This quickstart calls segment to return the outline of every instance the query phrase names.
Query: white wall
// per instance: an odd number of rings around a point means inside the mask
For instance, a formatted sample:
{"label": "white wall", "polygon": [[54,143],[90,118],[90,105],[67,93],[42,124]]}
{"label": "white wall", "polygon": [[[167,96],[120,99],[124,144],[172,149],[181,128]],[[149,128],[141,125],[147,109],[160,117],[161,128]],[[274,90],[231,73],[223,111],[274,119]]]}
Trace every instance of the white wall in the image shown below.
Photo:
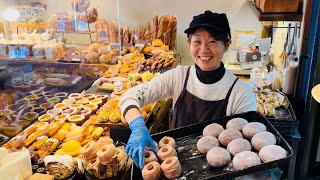
{"label": "white wall", "polygon": [[[168,14],[176,16],[178,21],[177,44],[177,51],[181,52],[184,56],[183,60],[183,64],[189,65],[193,63],[192,59],[190,58],[186,36],[183,32],[188,26],[194,16],[204,12],[206,10],[210,10],[214,12],[226,13],[229,20],[231,31],[242,29],[240,30],[251,30],[256,31],[258,38],[262,29],[262,26],[253,13],[250,8],[247,0],[134,0],[136,1],[128,0],[119,0],[120,18],[120,25],[129,25],[131,28],[149,22],[152,24],[154,15],[159,15],[159,16]],[[117,20],[117,0],[91,0],[91,6],[97,8],[100,18],[105,18]],[[54,13],[64,11],[71,11],[71,0],[42,0],[40,1],[48,5],[48,9],[46,15],[47,19]],[[10,1],[4,0],[0,0],[0,13],[3,10],[6,4],[13,3]]]}

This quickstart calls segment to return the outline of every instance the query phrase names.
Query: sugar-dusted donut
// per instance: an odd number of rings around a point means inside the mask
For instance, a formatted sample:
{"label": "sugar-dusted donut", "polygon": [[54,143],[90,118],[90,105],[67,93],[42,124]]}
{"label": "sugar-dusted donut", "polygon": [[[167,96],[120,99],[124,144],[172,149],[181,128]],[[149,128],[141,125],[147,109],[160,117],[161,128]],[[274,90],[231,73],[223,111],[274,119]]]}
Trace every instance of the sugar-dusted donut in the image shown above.
{"label": "sugar-dusted donut", "polygon": [[88,160],[92,159],[96,157],[96,152],[98,151],[99,147],[97,143],[98,142],[92,141],[88,142],[85,146],[82,147],[80,153],[81,151],[81,153],[84,158],[84,159]]}
{"label": "sugar-dusted donut", "polygon": [[160,178],[161,173],[160,164],[158,162],[154,161],[150,162],[143,167],[142,172],[142,176],[144,180],[156,180]]}
{"label": "sugar-dusted donut", "polygon": [[230,154],[234,156],[239,153],[243,151],[251,151],[251,147],[252,149],[250,142],[246,139],[240,138],[238,138],[233,140],[228,144],[227,149],[230,153]]}
{"label": "sugar-dusted donut", "polygon": [[233,165],[236,170],[241,170],[254,166],[261,164],[261,162],[259,156],[255,153],[251,151],[242,151],[234,156],[233,161]]}
{"label": "sugar-dusted donut", "polygon": [[197,143],[197,147],[198,151],[199,151],[203,154],[207,154],[208,151],[213,147],[219,147],[219,141],[216,137],[212,136],[204,136],[200,138]]}
{"label": "sugar-dusted donut", "polygon": [[171,146],[169,145],[165,145],[157,151],[157,155],[163,162],[166,158],[170,157],[175,156],[177,156],[176,150]]}
{"label": "sugar-dusted donut", "polygon": [[206,155],[207,162],[213,167],[217,168],[218,167],[222,167],[227,165],[231,160],[231,156],[229,152],[225,149],[221,147],[214,147],[210,149]]}
{"label": "sugar-dusted donut", "polygon": [[175,148],[176,144],[174,139],[172,137],[164,136],[159,142],[159,147],[161,148],[165,145],[170,145],[174,148]]}
{"label": "sugar-dusted donut", "polygon": [[97,142],[100,148],[101,147],[104,145],[111,144],[113,144],[113,140],[109,137],[105,136],[104,137],[100,137]]}
{"label": "sugar-dusted donut", "polygon": [[260,151],[264,146],[271,145],[275,145],[276,143],[276,138],[271,132],[265,131],[261,131],[263,132],[260,132],[256,134],[252,137],[251,142],[252,146],[258,151]]}
{"label": "sugar-dusted donut", "polygon": [[114,156],[116,152],[116,149],[114,145],[112,144],[108,144],[103,146],[98,150],[97,155],[98,159],[100,160],[101,164],[105,165],[111,162],[112,162],[115,157]]}
{"label": "sugar-dusted donut", "polygon": [[243,138],[242,133],[240,131],[233,129],[226,129],[220,133],[218,137],[219,140],[222,145],[227,146],[229,143],[230,142],[235,139],[239,138]]}
{"label": "sugar-dusted donut", "polygon": [[287,151],[280,146],[278,145],[268,145],[264,147],[259,151],[259,157],[261,158],[262,162],[266,163],[269,162],[285,158],[287,155]]}
{"label": "sugar-dusted donut", "polygon": [[154,161],[158,161],[158,159],[154,153],[153,151],[145,151],[144,156],[144,163],[145,165],[149,163],[150,162]]}
{"label": "sugar-dusted donut", "polygon": [[203,130],[203,136],[211,136],[218,137],[218,136],[224,129],[221,125],[216,123],[214,123],[207,125]]}
{"label": "sugar-dusted donut", "polygon": [[171,179],[173,179],[179,177],[181,175],[182,171],[181,165],[177,157],[175,156],[171,157],[170,157],[164,160],[161,165],[161,168],[166,178]]}
{"label": "sugar-dusted donut", "polygon": [[226,128],[229,129],[235,129],[241,131],[242,131],[243,127],[247,124],[248,124],[248,121],[246,119],[240,118],[234,118],[230,120],[229,120],[226,125]]}
{"label": "sugar-dusted donut", "polygon": [[242,132],[244,136],[248,139],[250,139],[256,134],[259,132],[266,131],[266,126],[263,124],[259,122],[251,122],[247,124],[243,127]]}

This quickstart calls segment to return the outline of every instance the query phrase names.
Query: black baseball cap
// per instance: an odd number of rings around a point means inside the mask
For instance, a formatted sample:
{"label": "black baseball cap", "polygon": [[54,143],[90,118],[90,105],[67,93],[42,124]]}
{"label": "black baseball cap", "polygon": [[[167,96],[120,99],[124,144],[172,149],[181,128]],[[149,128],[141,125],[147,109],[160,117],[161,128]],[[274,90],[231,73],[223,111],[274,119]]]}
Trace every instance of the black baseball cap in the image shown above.
{"label": "black baseball cap", "polygon": [[193,17],[193,19],[190,24],[188,29],[187,29],[183,32],[185,33],[188,35],[189,35],[196,31],[197,28],[202,27],[206,29],[206,30],[210,30],[220,32],[224,34],[225,34],[227,39],[231,39],[231,36],[229,24],[226,14],[224,13],[218,14],[220,13],[213,13],[209,10],[208,10],[204,12],[205,13]]}

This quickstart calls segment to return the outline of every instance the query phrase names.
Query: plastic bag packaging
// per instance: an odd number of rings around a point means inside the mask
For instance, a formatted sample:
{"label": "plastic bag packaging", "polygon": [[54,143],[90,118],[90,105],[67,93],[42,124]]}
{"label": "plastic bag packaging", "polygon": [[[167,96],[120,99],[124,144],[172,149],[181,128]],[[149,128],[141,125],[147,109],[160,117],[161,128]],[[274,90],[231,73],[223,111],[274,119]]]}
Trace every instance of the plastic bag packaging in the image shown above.
{"label": "plastic bag packaging", "polygon": [[32,169],[29,151],[28,149],[24,148],[19,152],[8,153],[0,147],[0,179],[13,180],[21,180],[26,179],[30,176],[32,175]]}

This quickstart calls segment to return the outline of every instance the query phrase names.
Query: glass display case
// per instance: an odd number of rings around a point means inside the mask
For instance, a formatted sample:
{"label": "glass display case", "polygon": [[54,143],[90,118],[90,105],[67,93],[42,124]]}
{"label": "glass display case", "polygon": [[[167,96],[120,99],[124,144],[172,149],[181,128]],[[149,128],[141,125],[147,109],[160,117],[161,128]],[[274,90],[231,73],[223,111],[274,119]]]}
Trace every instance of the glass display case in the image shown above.
{"label": "glass display case", "polygon": [[[69,0],[65,3],[55,3],[55,1],[41,1],[37,2],[25,0],[14,0],[10,1],[1,1],[3,10],[3,31],[0,35],[0,102],[0,146],[36,121],[49,110],[53,109],[57,103],[61,103],[72,93],[79,93],[91,87],[95,87],[91,92],[98,92],[110,95],[115,85],[106,83],[100,85],[98,90],[93,84],[98,78],[120,77],[128,78],[130,73],[150,71],[151,73],[164,72],[174,67],[181,62],[181,54],[175,52],[177,27],[177,19],[172,15],[154,16],[153,21],[143,24],[128,25],[120,21],[119,12],[119,1],[101,1],[79,0]],[[108,8],[103,11],[100,6]],[[109,87],[101,87],[104,85]]]}

